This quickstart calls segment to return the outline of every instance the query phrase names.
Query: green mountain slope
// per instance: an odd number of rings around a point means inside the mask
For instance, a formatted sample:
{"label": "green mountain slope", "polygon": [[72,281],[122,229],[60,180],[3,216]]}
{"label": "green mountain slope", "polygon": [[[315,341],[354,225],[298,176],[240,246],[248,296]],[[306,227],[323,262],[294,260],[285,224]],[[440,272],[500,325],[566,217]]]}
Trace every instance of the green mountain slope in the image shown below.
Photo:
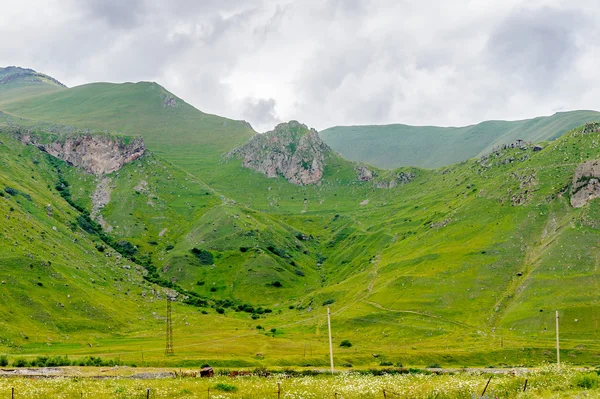
{"label": "green mountain slope", "polygon": [[18,98],[13,102],[0,103],[0,110],[15,115],[36,120],[65,124],[83,128],[116,132],[127,135],[142,136],[148,148],[156,154],[185,168],[192,173],[211,171],[219,161],[222,154],[243,143],[255,133],[246,122],[232,120],[201,112],[175,96],[156,83],[141,82],[120,84],[100,83],[89,84],[25,99]]}
{"label": "green mountain slope", "polygon": [[338,126],[326,129],[320,133],[324,141],[336,151],[348,159],[367,163],[381,168],[390,169],[406,166],[414,166],[426,168],[435,168],[463,161],[490,152],[495,147],[513,142],[518,139],[533,142],[553,140],[575,127],[600,119],[600,113],[593,111],[572,111],[557,113],[551,116],[518,121],[487,121],[473,126],[459,127],[413,126],[405,125]]}
{"label": "green mountain slope", "polygon": [[31,69],[10,66],[5,68],[0,68],[0,104],[8,100],[13,101],[44,93],[53,92],[60,90],[66,87],[59,81],[47,75],[35,71]]}
{"label": "green mountain slope", "polygon": [[[0,105],[16,117],[6,117],[0,152],[4,168],[0,168],[2,251],[0,257],[1,296],[10,298],[10,306],[0,306],[3,332],[0,350],[11,354],[121,355],[129,361],[179,365],[211,363],[231,367],[270,365],[327,365],[326,306],[332,307],[336,364],[378,366],[382,360],[422,366],[435,362],[445,365],[533,364],[552,359],[554,310],[560,310],[564,357],[576,364],[593,364],[600,347],[596,340],[600,323],[598,244],[600,240],[600,198],[578,209],[570,205],[574,172],[583,161],[600,159],[600,133],[595,125],[576,129],[534,151],[531,145],[502,149],[485,156],[436,169],[405,168],[387,171],[374,169],[375,179],[361,182],[357,177],[357,165],[333,153],[324,154],[322,177],[316,184],[292,185],[279,173],[268,179],[264,173],[243,167],[243,159],[221,157],[250,138],[253,132],[243,123],[200,113],[154,83],[119,85],[93,84]],[[9,135],[19,123],[22,129],[49,133],[82,129],[107,130],[143,136],[149,152],[110,175],[94,176],[50,158],[32,146],[24,146]],[[276,133],[269,137],[273,148],[259,140],[245,147],[243,158],[256,148],[266,152],[252,162],[263,171],[280,156],[293,158],[296,140],[306,136],[308,128],[293,122],[299,133],[279,143]],[[180,292],[174,308],[175,357],[164,358],[164,295],[174,289]],[[537,132],[543,137],[574,121],[556,116],[513,129],[514,138]],[[64,294],[81,296],[86,293],[86,303],[76,307],[62,301]],[[307,151],[296,164],[314,170]],[[596,177],[585,175],[577,183],[587,182],[592,193]],[[401,182],[390,188],[378,188],[385,178]],[[112,248],[118,246],[129,250],[127,262]],[[88,214],[104,226],[100,229],[82,217]],[[352,348],[337,347],[343,338],[352,341]],[[488,140],[502,131],[488,128]],[[63,188],[67,187],[71,203],[66,202]]]}

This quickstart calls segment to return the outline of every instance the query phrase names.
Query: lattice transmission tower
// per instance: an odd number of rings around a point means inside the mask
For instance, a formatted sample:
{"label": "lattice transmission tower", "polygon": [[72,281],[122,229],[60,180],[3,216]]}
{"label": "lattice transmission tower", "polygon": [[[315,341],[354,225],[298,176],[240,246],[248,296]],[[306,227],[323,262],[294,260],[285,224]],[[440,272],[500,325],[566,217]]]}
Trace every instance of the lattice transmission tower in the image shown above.
{"label": "lattice transmission tower", "polygon": [[171,298],[167,295],[167,307],[166,330],[166,347],[165,352],[166,356],[174,354],[173,341],[172,317],[171,304]]}

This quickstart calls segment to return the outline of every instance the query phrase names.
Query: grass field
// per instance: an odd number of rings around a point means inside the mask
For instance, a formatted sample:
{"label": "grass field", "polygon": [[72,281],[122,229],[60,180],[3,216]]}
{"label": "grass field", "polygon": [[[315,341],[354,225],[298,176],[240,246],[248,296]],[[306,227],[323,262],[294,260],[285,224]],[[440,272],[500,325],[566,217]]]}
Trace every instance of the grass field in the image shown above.
{"label": "grass field", "polygon": [[[123,84],[93,84],[0,105],[1,109],[33,120],[10,119],[31,128],[40,120],[47,121],[41,128],[104,131],[143,136],[151,153],[102,179],[53,161],[35,148],[23,146],[8,135],[2,135],[0,179],[0,228],[0,295],[6,300],[0,310],[0,352],[30,360],[40,355],[98,356],[138,365],[198,366],[207,361],[222,367],[327,366],[326,304],[332,308],[336,365],[376,367],[389,362],[422,367],[436,362],[444,366],[534,365],[554,359],[554,310],[560,312],[563,358],[574,364],[598,364],[600,309],[598,258],[600,200],[576,210],[569,205],[569,188],[575,168],[583,161],[600,157],[598,133],[581,134],[580,128],[553,142],[543,143],[543,151],[514,148],[439,169],[377,170],[381,177],[409,171],[416,176],[410,183],[390,189],[376,188],[372,182],[357,182],[353,163],[333,154],[328,160],[322,185],[300,187],[242,168],[238,160],[226,161],[221,155],[243,142],[253,133],[244,123],[201,113],[153,83]],[[161,278],[206,301],[193,306],[174,302],[175,357],[164,358],[165,298],[172,290],[147,282],[141,263],[154,265]],[[107,224],[105,232],[114,242],[124,240],[135,246],[137,264],[122,257],[93,231],[83,229],[80,217],[93,210],[91,197],[103,180],[110,191],[110,202],[98,212]],[[56,185],[67,181],[73,205],[66,202]],[[209,263],[194,255],[200,253],[211,252]],[[350,340],[352,347],[340,347],[341,340]]]}
{"label": "grass field", "polygon": [[[83,377],[71,377],[40,379],[0,378],[0,394],[7,397],[15,389],[15,398],[36,399],[106,398],[240,398],[254,399],[273,398],[322,399],[332,397],[349,399],[402,398],[412,399],[431,398],[447,399],[488,398],[599,398],[598,373],[591,371],[546,367],[525,374],[513,375],[487,375],[485,371],[439,375],[424,373],[417,370],[408,374],[373,375],[368,373],[344,373],[333,376],[321,375],[289,378],[284,372],[267,377],[246,376],[236,377],[156,379],[144,380],[114,377],[100,380]],[[149,370],[138,370],[126,374],[141,374]],[[104,370],[96,370],[97,375],[106,377]],[[90,374],[89,370],[82,372]]]}

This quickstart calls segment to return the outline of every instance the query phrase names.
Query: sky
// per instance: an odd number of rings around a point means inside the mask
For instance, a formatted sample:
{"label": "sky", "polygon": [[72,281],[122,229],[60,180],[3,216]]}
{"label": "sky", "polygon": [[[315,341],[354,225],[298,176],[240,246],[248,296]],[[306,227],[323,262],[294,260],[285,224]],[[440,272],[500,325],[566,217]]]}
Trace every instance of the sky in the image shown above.
{"label": "sky", "polygon": [[33,0],[5,2],[0,13],[0,66],[17,65],[48,74],[71,87],[92,82],[155,81],[200,110],[234,119],[246,119],[258,131],[270,130],[277,123],[294,119],[320,130],[337,125],[404,123],[418,125],[462,126],[490,119],[521,119],[575,109],[600,109],[600,2],[594,0],[306,0]]}

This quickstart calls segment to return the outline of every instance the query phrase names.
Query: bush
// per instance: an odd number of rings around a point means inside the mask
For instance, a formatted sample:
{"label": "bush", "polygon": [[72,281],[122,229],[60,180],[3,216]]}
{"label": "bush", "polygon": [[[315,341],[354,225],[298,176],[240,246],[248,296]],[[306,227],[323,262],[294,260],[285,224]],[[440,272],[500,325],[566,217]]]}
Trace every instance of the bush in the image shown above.
{"label": "bush", "polygon": [[380,364],[380,366],[393,366],[393,363],[389,361],[381,361]]}
{"label": "bush", "polygon": [[322,306],[326,306],[334,303],[336,301],[333,299],[328,299],[323,302]]}
{"label": "bush", "polygon": [[13,361],[13,367],[19,368],[23,367],[27,367],[29,366],[29,362],[23,358],[18,358]]}
{"label": "bush", "polygon": [[15,189],[11,187],[7,186],[8,187],[5,187],[4,191],[8,194],[12,196],[14,196],[18,194],[18,190]]}
{"label": "bush", "polygon": [[283,286],[281,282],[279,281],[275,281],[270,284],[270,285],[274,287],[278,288]]}
{"label": "bush", "polygon": [[224,314],[225,310],[222,308],[220,307],[218,307],[215,309],[218,314]]}
{"label": "bush", "polygon": [[165,249],[166,251],[170,251],[170,250],[174,249],[174,245],[167,245]]}
{"label": "bush", "polygon": [[4,367],[8,366],[8,357],[5,355],[0,355],[0,367]]}
{"label": "bush", "polygon": [[442,366],[438,363],[433,363],[429,365],[425,368],[442,368]]}
{"label": "bush", "polygon": [[214,262],[214,258],[211,252],[208,251],[203,249],[194,248],[189,251],[197,258],[201,265],[212,265]]}
{"label": "bush", "polygon": [[214,286],[210,288],[211,293],[212,292],[216,292],[217,291],[216,286],[215,288]]}
{"label": "bush", "polygon": [[341,347],[345,347],[349,348],[352,347],[352,343],[348,340],[342,340],[339,346]]}
{"label": "bush", "polygon": [[130,257],[134,255],[138,252],[138,250],[134,245],[129,242],[125,240],[119,240],[121,241],[117,241],[114,245],[114,249],[116,250],[124,256],[126,257]]}
{"label": "bush", "polygon": [[597,373],[589,373],[578,376],[577,377],[575,381],[576,385],[580,388],[587,389],[594,389],[598,387],[598,382],[599,378]]}
{"label": "bush", "polygon": [[234,385],[223,383],[217,383],[214,387],[214,389],[219,390],[225,392],[233,392],[237,391],[237,387],[234,386]]}

